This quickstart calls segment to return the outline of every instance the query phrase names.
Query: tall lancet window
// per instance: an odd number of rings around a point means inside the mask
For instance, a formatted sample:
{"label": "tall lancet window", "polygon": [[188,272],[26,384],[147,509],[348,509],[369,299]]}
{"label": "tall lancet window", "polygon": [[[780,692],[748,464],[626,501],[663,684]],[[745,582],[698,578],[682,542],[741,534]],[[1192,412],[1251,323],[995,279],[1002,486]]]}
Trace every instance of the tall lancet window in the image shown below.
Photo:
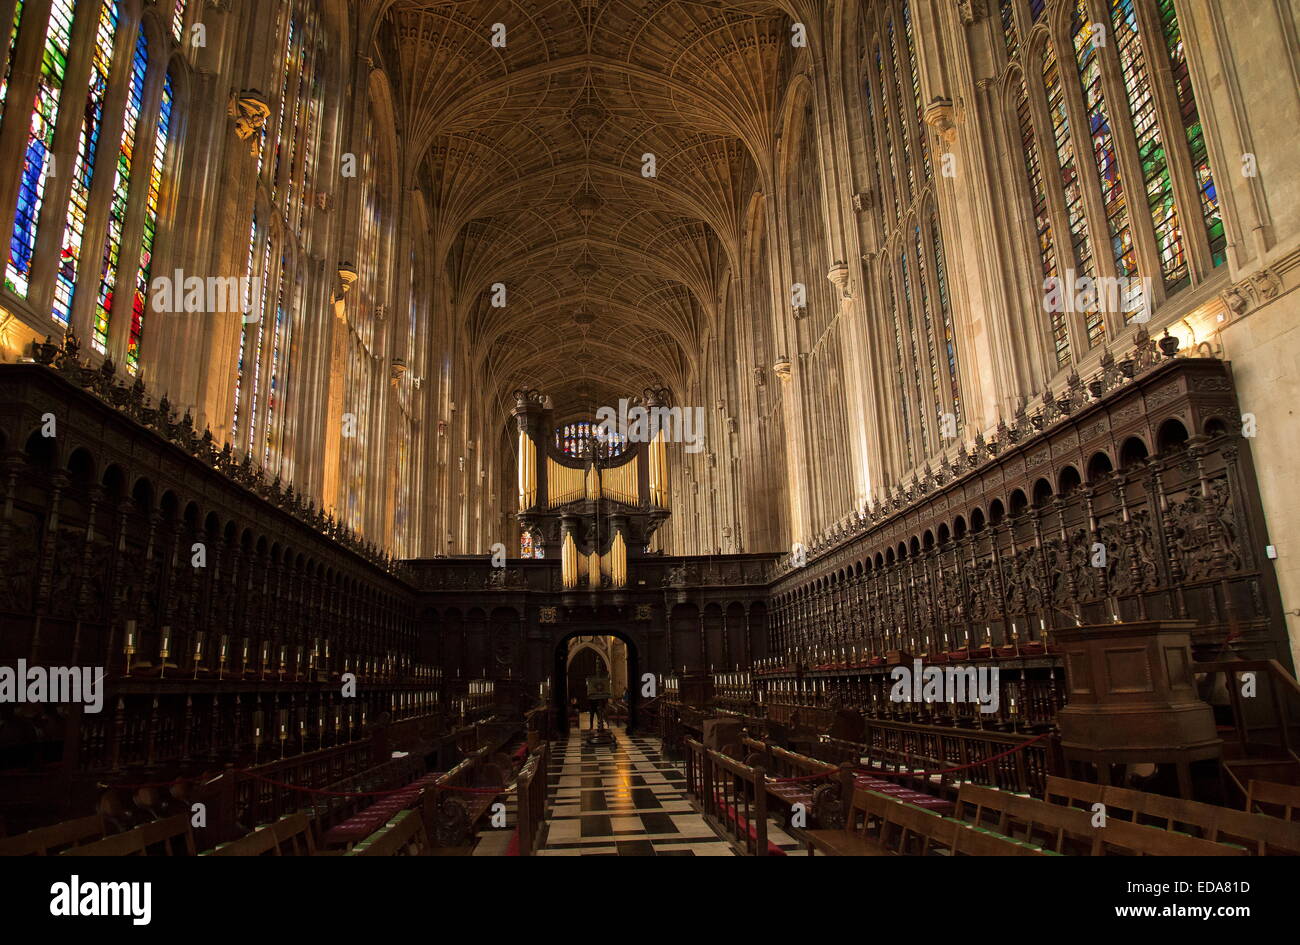
{"label": "tall lancet window", "polygon": [[[55,133],[62,100],[74,9],[73,0],[54,0],[50,10],[37,80],[35,100],[20,178],[16,211],[13,223],[5,274],[5,287],[17,295],[26,297],[30,288],[31,268],[38,237],[37,228],[47,189],[55,176],[49,172]],[[18,56],[18,49],[14,47],[10,64]],[[15,23],[23,11],[17,10]],[[35,24],[29,21],[27,29]]]}
{"label": "tall lancet window", "polygon": [[0,79],[0,117],[3,117],[5,108],[13,65],[17,49],[17,41],[20,27],[22,23],[24,8],[24,0],[16,0],[12,18],[8,26],[3,75]]}
{"label": "tall lancet window", "polygon": [[134,373],[139,367],[140,344],[148,295],[154,248],[157,235],[159,201],[170,135],[174,93],[171,75],[165,77],[160,100],[158,118],[153,137],[150,169],[145,197],[143,228],[126,355],[128,369]]}
{"label": "tall lancet window", "polygon": [[52,317],[61,324],[66,326],[71,314],[72,302],[82,254],[85,223],[103,119],[105,98],[107,94],[112,64],[114,38],[117,30],[120,12],[117,0],[103,3],[97,27],[88,94],[76,158],[73,168],[69,209],[55,282]]}
{"label": "tall lancet window", "polygon": [[893,340],[885,349],[893,359],[894,412],[898,418],[896,474],[901,475],[957,440],[963,420],[959,355],[960,345],[951,311],[948,278],[944,266],[943,235],[936,207],[936,194],[911,3],[895,1],[877,5],[867,23],[874,38],[863,88],[867,114],[874,141],[876,194],[872,196],[878,212],[883,249],[872,271],[888,312],[882,329]]}
{"label": "tall lancet window", "polygon": [[187,0],[174,0],[171,26],[173,37],[177,43],[183,43],[187,5]]}
{"label": "tall lancet window", "polygon": [[[1048,338],[1057,367],[1082,356],[1145,311],[1149,312],[1226,261],[1226,236],[1173,0],[1070,0],[1059,16],[1043,16],[1044,4],[1025,0],[999,0],[1009,65],[1020,60],[1026,87],[1014,79],[1005,84],[1010,97],[1006,111],[1023,155],[1024,195],[1034,217],[1037,251],[1044,276],[1119,277],[1120,294],[1100,293],[1094,304],[1066,312],[1049,312]],[[1106,234],[1110,251],[1095,250],[1089,235]],[[1069,233],[1055,231],[1051,221],[1060,206]],[[1068,117],[1073,112],[1087,121],[1075,128]],[[1080,287],[1065,285],[1062,290],[1080,295]],[[1026,60],[1041,56],[1041,69]]]}
{"label": "tall lancet window", "polygon": [[312,183],[321,146],[326,61],[325,34],[314,0],[299,0],[275,10],[269,25],[276,30],[279,68],[271,102],[272,116],[263,127],[258,143],[258,173],[262,192],[270,196],[269,204],[254,207],[245,272],[249,279],[248,304],[241,331],[232,420],[232,443],[272,476],[291,481],[296,459],[292,433],[296,342],[312,292],[314,272],[308,264],[308,248],[312,246],[318,201]]}
{"label": "tall lancet window", "polygon": [[136,155],[136,142],[148,60],[148,50],[144,32],[142,27],[138,33],[131,65],[121,140],[118,152],[109,213],[108,232],[103,246],[100,282],[94,315],[92,346],[101,353],[106,353],[109,339],[110,318],[122,310],[115,308],[115,295],[125,227],[130,204],[131,185]]}

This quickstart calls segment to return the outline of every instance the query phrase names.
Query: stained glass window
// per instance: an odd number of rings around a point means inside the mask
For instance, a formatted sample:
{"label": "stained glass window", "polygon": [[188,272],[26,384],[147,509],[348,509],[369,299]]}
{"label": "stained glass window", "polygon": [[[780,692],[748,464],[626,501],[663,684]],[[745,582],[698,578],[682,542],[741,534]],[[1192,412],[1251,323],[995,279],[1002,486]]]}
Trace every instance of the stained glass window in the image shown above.
{"label": "stained glass window", "polygon": [[[240,409],[245,386],[244,381],[246,368],[250,368],[253,358],[248,350],[249,324],[241,319],[241,331],[239,353],[233,400],[233,415],[231,431],[231,439],[237,444],[241,418]],[[254,269],[259,234],[257,213],[254,212],[250,229],[250,235],[246,266],[247,281],[243,308],[245,313],[254,311],[255,302],[252,278],[255,274]]]}
{"label": "stained glass window", "polygon": [[528,559],[533,558],[533,554],[534,544],[532,534],[526,530],[522,530],[520,540],[520,557]]}
{"label": "stained glass window", "polygon": [[187,0],[175,0],[174,5],[174,11],[172,21],[172,31],[174,39],[179,43],[183,43]]}
{"label": "stained glass window", "polygon": [[135,295],[133,301],[132,318],[126,356],[128,370],[134,373],[138,368],[144,314],[146,309],[158,217],[158,207],[170,133],[174,94],[171,74],[165,76],[160,102],[159,115],[154,137],[154,145],[145,201],[145,212]]}
{"label": "stained glass window", "polygon": [[[1111,12],[1115,44],[1130,110],[1148,205],[1151,214],[1164,283],[1171,290],[1187,282],[1189,275],[1164,142],[1156,116],[1155,99],[1139,33],[1139,27],[1133,0],[1111,0]],[[1136,313],[1128,312],[1126,319]]]}
{"label": "stained glass window", "polygon": [[[293,438],[289,434],[290,414],[286,411],[294,370],[296,333],[307,295],[302,254],[311,241],[311,211],[316,199],[310,187],[319,148],[323,109],[324,31],[313,2],[300,0],[284,7],[277,20],[279,69],[271,120],[264,124],[259,139],[258,174],[265,172],[272,204],[269,210],[282,226],[274,230],[264,224],[250,234],[249,277],[257,277],[258,287],[248,311],[253,321],[243,325],[235,390],[235,431],[238,445],[266,467],[268,474],[288,478],[294,465]],[[354,344],[372,344],[374,302],[384,291],[374,288],[381,246],[375,241],[375,183],[370,180],[372,164],[368,154],[361,172],[365,178],[360,250],[362,290],[355,297],[358,309],[347,317]],[[347,473],[365,454],[350,438],[344,440],[340,451],[342,498],[340,502],[346,517],[348,484],[354,477]],[[344,379],[350,404],[356,366],[370,361],[349,356],[345,362]],[[359,428],[365,407],[355,409]]]}
{"label": "stained glass window", "polygon": [[25,4],[23,0],[16,0],[7,43],[5,64],[3,76],[0,80],[0,117],[3,116],[14,59],[17,49],[17,38],[22,19]]}
{"label": "stained glass window", "polygon": [[1074,264],[1078,266],[1079,275],[1093,276],[1094,272],[1091,247],[1085,214],[1082,190],[1075,165],[1074,154],[1055,52],[1049,42],[1044,62],[1043,73],[1049,117],[1051,122],[1057,161],[1061,176],[1070,231]]}
{"label": "stained glass window", "polygon": [[1000,12],[1004,41],[1004,45],[1008,58],[1014,58],[1018,53],[1018,38],[1014,15],[1014,0],[999,0]]}
{"label": "stained glass window", "polygon": [[[902,324],[899,305],[895,304],[891,307],[894,339],[899,415],[899,422],[907,455],[907,465],[911,466],[917,461],[913,444],[909,388],[905,372],[905,355]],[[899,294],[896,282],[897,277],[892,267],[887,267],[889,271],[893,299],[898,300]]]}
{"label": "stained glass window", "polygon": [[108,231],[103,251],[100,286],[95,308],[91,345],[102,354],[107,352],[110,317],[114,309],[118,266],[129,201],[131,176],[148,58],[147,43],[142,27],[138,33],[132,61],[121,143],[119,149],[109,214]]}
{"label": "stained glass window", "polygon": [[880,134],[885,144],[894,214],[894,220],[900,215],[899,178],[890,118],[891,110],[889,103],[889,83],[879,47],[876,47],[874,54],[878,82],[877,86],[881,95],[882,121],[880,127]]}
{"label": "stained glass window", "polygon": [[908,96],[904,93],[903,74],[899,67],[899,60],[896,44],[893,19],[887,20],[886,31],[891,61],[891,69],[894,79],[898,120],[893,125],[899,140],[901,160],[907,181],[907,191],[902,196],[901,202],[907,206],[913,198],[915,182],[906,116]]}
{"label": "stained glass window", "polygon": [[[874,141],[880,141],[880,122],[884,119],[878,113],[872,91],[872,79],[868,74],[863,80],[864,97],[867,120],[867,132]],[[869,162],[875,183],[874,192],[870,199],[879,227],[879,232],[884,232],[885,226],[883,195],[884,191],[881,164],[879,160]]]}
{"label": "stained glass window", "polygon": [[81,254],[88,200],[102,124],[104,104],[112,61],[113,41],[120,13],[118,0],[111,0],[102,5],[97,31],[87,99],[76,159],[73,169],[68,215],[55,279],[52,317],[63,326],[68,323]]}
{"label": "stained glass window", "polygon": [[[1103,90],[1097,43],[1104,42],[1104,37],[1095,34],[1094,24],[1089,23],[1083,1],[1079,0],[1074,11],[1072,25],[1072,41],[1077,62],[1105,214],[1118,276],[1122,278],[1137,277],[1136,259],[1126,199],[1111,128],[1109,113]],[[1099,304],[1084,315],[1088,347],[1093,347],[1103,339],[1105,332],[1105,320]]]}
{"label": "stained glass window", "polygon": [[11,233],[10,248],[5,274],[5,286],[19,296],[26,296],[30,283],[32,257],[37,239],[37,228],[49,173],[48,169],[63,88],[73,15],[74,0],[54,0],[51,8],[37,83],[35,98],[18,190],[16,213]]}
{"label": "stained glass window", "polygon": [[[941,246],[942,236],[937,214],[923,209],[914,218],[907,209],[933,200],[933,173],[910,3],[881,4],[873,26],[877,42],[871,53],[872,70],[863,87],[876,159],[875,195],[881,224],[882,262],[877,271],[892,324],[881,325],[887,333],[892,327],[899,433],[905,466],[915,465],[928,451],[941,447],[939,431],[947,432],[946,415],[961,418],[956,352]],[[892,217],[885,210],[890,198],[894,206]]]}
{"label": "stained glass window", "polygon": [[938,359],[934,326],[929,289],[927,282],[927,267],[926,258],[928,251],[922,235],[921,225],[918,223],[913,226],[913,247],[916,255],[917,265],[916,281],[918,305],[925,337],[932,397],[940,422],[944,413],[948,411],[944,408],[945,395],[941,392]]}
{"label": "stained glass window", "polygon": [[897,258],[900,272],[900,285],[903,291],[901,303],[907,339],[910,345],[913,389],[915,393],[915,407],[913,415],[917,424],[920,439],[923,444],[928,444],[930,424],[924,404],[924,397],[921,392],[925,390],[922,371],[924,363],[933,362],[925,357],[925,341],[919,333],[913,305],[911,276],[909,269],[907,248],[900,248]]}
{"label": "stained glass window", "polygon": [[272,456],[272,447],[276,437],[274,424],[282,378],[282,353],[289,330],[289,319],[286,312],[286,284],[289,277],[288,259],[282,254],[280,260],[280,273],[272,326],[272,335],[268,368],[267,391],[265,410],[265,444],[262,456],[263,465],[270,468]]}
{"label": "stained glass window", "polygon": [[910,71],[912,102],[915,119],[914,129],[916,144],[916,153],[920,154],[923,171],[928,182],[932,175],[928,141],[926,137],[926,128],[921,94],[910,10],[910,5],[904,2],[902,9]]}
{"label": "stained glass window", "polygon": [[1226,238],[1213,175],[1211,171],[1204,134],[1188,69],[1186,57],[1173,0],[1157,0],[1157,10],[1173,76],[1174,86],[1180,114],[1200,197],[1200,214],[1208,236],[1212,265],[1217,266],[1226,261]]}
{"label": "stained glass window", "polygon": [[[556,449],[569,456],[580,457],[584,455],[588,441],[600,432],[595,424],[586,421],[565,424],[557,428],[555,432]],[[606,455],[611,457],[621,455],[626,445],[626,435],[612,430],[607,437],[608,451]]]}
{"label": "stained glass window", "polygon": [[962,420],[962,410],[956,342],[946,272],[942,242],[938,237],[939,225],[937,214],[932,210],[929,223],[934,259],[936,281],[938,289],[939,310],[944,332],[942,344],[946,367],[948,388],[953,413],[959,427]]}

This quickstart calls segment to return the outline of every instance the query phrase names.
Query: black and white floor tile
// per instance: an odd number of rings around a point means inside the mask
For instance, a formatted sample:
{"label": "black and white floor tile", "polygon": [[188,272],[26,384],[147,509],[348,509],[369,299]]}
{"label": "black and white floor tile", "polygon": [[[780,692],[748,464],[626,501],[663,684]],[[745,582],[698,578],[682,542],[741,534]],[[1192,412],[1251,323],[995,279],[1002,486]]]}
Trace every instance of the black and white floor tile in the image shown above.
{"label": "black and white floor tile", "polygon": [[[585,743],[586,730],[574,731],[565,743],[554,746],[551,757],[548,823],[538,856],[734,856],[737,850],[692,806],[681,769],[661,756],[658,738],[630,736],[616,727],[613,745],[589,745]],[[770,827],[774,843],[793,854],[799,846],[774,824]]]}

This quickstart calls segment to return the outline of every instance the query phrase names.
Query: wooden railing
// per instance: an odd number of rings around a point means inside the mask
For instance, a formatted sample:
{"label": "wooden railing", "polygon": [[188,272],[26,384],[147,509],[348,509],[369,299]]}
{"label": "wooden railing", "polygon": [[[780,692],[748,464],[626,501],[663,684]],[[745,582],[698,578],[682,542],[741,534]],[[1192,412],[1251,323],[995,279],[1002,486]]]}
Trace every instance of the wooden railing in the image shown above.
{"label": "wooden railing", "polygon": [[1246,797],[1248,781],[1255,777],[1267,780],[1293,780],[1300,771],[1300,683],[1274,659],[1215,661],[1192,664],[1193,672],[1207,677],[1202,695],[1212,698],[1218,676],[1222,675],[1232,715],[1231,726],[1236,744],[1225,749],[1225,767],[1236,796],[1231,801],[1239,802]]}
{"label": "wooden railing", "polygon": [[542,828],[546,820],[548,781],[549,743],[544,742],[530,754],[519,774],[517,784],[517,810],[519,839],[518,848],[520,857],[533,855]]}
{"label": "wooden railing", "polygon": [[718,752],[706,748],[699,742],[689,737],[684,740],[688,788],[698,797],[704,814],[710,817],[750,855],[763,856],[769,855],[766,778],[762,766],[747,766]]}
{"label": "wooden railing", "polygon": [[969,730],[891,721],[867,720],[866,736],[863,745],[825,737],[809,748],[809,752],[826,761],[837,762],[867,757],[871,764],[913,773],[917,788],[932,791],[937,787],[941,795],[953,798],[960,782],[972,782],[1042,797],[1048,776],[1063,769],[1056,735],[1034,736],[1000,732]]}

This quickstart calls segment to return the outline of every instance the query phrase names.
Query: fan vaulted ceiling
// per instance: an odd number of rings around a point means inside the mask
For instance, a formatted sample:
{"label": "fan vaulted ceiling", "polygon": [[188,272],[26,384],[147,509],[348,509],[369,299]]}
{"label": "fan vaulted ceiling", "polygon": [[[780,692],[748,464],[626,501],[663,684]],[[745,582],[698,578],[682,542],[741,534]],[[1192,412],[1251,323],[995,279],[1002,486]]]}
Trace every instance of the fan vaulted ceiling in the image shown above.
{"label": "fan vaulted ceiling", "polygon": [[[540,0],[534,3],[397,1],[385,10],[377,48],[393,79],[398,125],[407,150],[408,183],[424,192],[429,209],[431,249],[449,288],[452,311],[472,358],[492,388],[483,393],[501,405],[514,387],[534,386],[550,394],[561,418],[659,384],[684,393],[713,327],[723,278],[737,263],[749,197],[768,177],[775,117],[790,53],[790,19],[774,5],[646,0]],[[507,305],[493,308],[490,287],[499,281],[507,286]],[[504,49],[490,44],[496,23],[507,27]],[[643,155],[654,155],[655,177],[643,176]]]}

